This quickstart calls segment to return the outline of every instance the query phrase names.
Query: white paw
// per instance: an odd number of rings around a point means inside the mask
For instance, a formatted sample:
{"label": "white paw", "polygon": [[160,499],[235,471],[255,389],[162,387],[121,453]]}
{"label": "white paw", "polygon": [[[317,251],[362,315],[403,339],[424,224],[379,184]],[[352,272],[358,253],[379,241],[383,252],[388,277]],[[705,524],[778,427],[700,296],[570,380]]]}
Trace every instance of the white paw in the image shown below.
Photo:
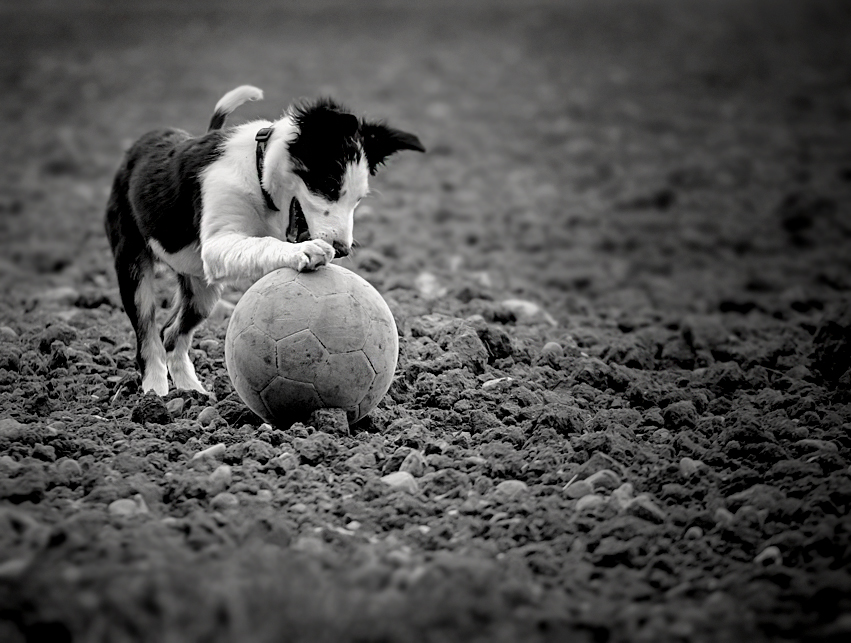
{"label": "white paw", "polygon": [[296,265],[293,267],[299,272],[316,270],[319,267],[328,263],[334,258],[335,252],[332,246],[325,241],[317,239],[303,242],[297,244]]}
{"label": "white paw", "polygon": [[182,355],[170,354],[167,359],[168,369],[176,389],[185,390],[195,390],[207,395],[209,394],[198,379],[193,366],[186,354]]}
{"label": "white paw", "polygon": [[149,391],[153,391],[160,396],[165,396],[168,392],[168,383],[166,370],[165,366],[161,364],[149,364],[142,382],[142,389],[144,394]]}

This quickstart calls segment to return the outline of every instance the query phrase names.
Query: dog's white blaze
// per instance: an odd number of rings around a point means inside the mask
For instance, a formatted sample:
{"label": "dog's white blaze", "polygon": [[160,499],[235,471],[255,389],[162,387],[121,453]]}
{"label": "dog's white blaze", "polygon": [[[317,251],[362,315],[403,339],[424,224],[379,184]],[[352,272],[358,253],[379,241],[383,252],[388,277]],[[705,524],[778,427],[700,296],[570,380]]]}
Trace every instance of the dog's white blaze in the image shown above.
{"label": "dog's white blaze", "polygon": [[366,160],[362,159],[358,162],[346,164],[339,198],[335,203],[309,192],[301,181],[296,195],[302,206],[312,237],[324,240],[332,244],[336,242],[343,244],[346,248],[350,248],[353,241],[354,212],[359,202],[368,192],[368,169]]}
{"label": "dog's white blaze", "polygon": [[175,253],[168,253],[156,239],[150,239],[149,244],[156,257],[168,265],[176,271],[181,273],[200,277],[204,275],[199,243],[194,243],[186,247]]}

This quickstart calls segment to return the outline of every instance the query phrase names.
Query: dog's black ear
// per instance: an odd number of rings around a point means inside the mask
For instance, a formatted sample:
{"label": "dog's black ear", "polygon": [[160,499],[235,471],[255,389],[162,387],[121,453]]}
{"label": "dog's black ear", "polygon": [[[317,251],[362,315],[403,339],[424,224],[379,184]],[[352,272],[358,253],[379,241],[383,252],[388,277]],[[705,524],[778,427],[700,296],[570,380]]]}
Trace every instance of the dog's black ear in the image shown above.
{"label": "dog's black ear", "polygon": [[361,128],[363,146],[370,172],[374,175],[379,165],[383,163],[393,153],[403,150],[411,150],[421,152],[426,151],[419,139],[413,134],[392,128],[382,123],[371,123],[363,122]]}

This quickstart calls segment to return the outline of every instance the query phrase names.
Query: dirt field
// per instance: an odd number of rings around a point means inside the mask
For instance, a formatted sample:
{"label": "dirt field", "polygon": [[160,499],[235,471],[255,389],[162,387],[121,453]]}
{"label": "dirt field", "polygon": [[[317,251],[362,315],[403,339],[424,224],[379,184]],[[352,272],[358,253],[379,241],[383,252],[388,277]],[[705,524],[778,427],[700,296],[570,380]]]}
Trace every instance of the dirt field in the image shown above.
{"label": "dirt field", "polygon": [[[843,1],[631,1],[299,3],[285,10],[269,2],[28,2],[2,1],[0,11],[0,641],[196,642],[605,641],[843,641],[851,639],[851,86],[851,10]],[[168,124],[201,134],[220,95],[244,82],[264,88],[267,100],[242,107],[230,122],[277,116],[293,98],[327,95],[420,136],[430,153],[396,156],[371,184],[377,193],[358,210],[356,256],[339,262],[368,279],[389,302],[400,332],[400,362],[390,394],[347,435],[318,420],[284,429],[261,423],[234,396],[223,361],[227,305],[197,332],[192,359],[214,398],[174,391],[164,399],[139,394],[132,333],[120,302],[102,222],[108,187],[124,147],[148,129]],[[163,318],[174,278],[162,270]]]}

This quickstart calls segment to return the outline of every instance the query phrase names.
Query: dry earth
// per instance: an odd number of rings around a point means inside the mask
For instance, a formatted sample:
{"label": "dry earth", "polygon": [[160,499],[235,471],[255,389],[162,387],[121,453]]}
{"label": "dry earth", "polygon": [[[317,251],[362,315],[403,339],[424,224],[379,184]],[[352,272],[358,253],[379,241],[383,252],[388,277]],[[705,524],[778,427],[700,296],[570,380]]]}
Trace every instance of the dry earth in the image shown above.
{"label": "dry earth", "polygon": [[[90,3],[0,3],[0,584],[0,638],[4,641],[839,641],[851,636],[851,377],[849,366],[851,267],[851,12],[843,2],[603,1],[494,3],[298,3],[288,11],[263,2]],[[355,231],[362,248],[343,264],[369,279],[391,304],[400,332],[400,364],[391,392],[370,416],[347,432],[324,416],[284,429],[263,424],[234,397],[223,362],[227,306],[198,332],[192,359],[215,398],[173,391],[165,400],[139,394],[130,326],[122,311],[101,222],[107,189],[123,148],[144,131],[167,123],[201,133],[218,96],[246,81],[266,89],[267,101],[242,107],[235,120],[277,115],[292,98],[327,94],[421,136],[430,154],[395,158],[373,184],[378,194],[360,209]],[[172,278],[162,271],[163,316]]]}

